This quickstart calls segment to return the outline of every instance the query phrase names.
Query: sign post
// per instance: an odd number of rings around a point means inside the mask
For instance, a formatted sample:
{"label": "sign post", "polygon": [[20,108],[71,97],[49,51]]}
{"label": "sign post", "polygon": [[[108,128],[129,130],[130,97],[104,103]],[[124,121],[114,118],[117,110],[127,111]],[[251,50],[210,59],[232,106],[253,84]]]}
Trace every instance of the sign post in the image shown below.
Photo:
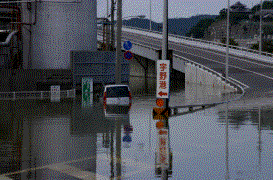
{"label": "sign post", "polygon": [[82,77],[82,107],[90,107],[93,103],[93,78],[88,77],[84,77],[83,79]]}
{"label": "sign post", "polygon": [[60,100],[60,85],[54,85],[56,86],[51,86],[51,102],[59,102]]}
{"label": "sign post", "polygon": [[168,60],[158,60],[157,63],[157,86],[156,97],[158,98],[162,98],[169,99],[169,89],[170,71],[170,61]]}
{"label": "sign post", "polygon": [[158,107],[155,107],[153,110],[153,118],[157,120],[167,120],[170,114],[170,111],[168,107],[169,94],[169,90],[170,72],[170,61],[168,60],[158,60],[157,63],[157,80],[156,99],[157,97],[156,103]]}

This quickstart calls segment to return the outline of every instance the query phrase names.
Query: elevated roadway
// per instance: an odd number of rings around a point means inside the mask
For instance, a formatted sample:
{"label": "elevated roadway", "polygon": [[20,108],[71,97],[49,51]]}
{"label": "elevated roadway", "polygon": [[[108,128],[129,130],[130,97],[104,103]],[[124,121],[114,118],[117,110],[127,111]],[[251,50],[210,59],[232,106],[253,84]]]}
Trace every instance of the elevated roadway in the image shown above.
{"label": "elevated roadway", "polygon": [[[273,91],[273,57],[260,58],[259,56],[248,53],[244,56],[242,54],[230,53],[229,56],[229,77],[233,78],[241,82],[249,87],[246,91],[245,95],[240,100],[255,99],[266,96],[264,95],[269,92]],[[171,40],[173,39],[169,37],[169,49],[172,49],[174,54],[184,57],[184,58],[192,60],[220,73],[222,73],[225,69],[226,54],[223,50],[226,47],[222,47],[222,50],[218,49],[205,48],[194,44],[180,42],[180,43]],[[128,28],[123,28],[122,37],[124,39],[147,46],[154,47],[152,48],[160,49],[162,44],[162,35],[146,31],[132,30],[128,31]],[[200,42],[195,42],[198,44],[203,44]]]}

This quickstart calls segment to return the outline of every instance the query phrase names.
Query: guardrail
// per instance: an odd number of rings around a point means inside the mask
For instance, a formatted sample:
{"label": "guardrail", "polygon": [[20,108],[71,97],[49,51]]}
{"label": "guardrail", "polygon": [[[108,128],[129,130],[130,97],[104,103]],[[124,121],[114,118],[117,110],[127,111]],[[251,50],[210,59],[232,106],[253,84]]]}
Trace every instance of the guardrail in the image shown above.
{"label": "guardrail", "polygon": [[[168,35],[177,38],[193,41],[201,42],[203,43],[216,45],[224,47],[227,45],[219,42],[210,41],[199,39],[184,36],[178,35],[170,34]],[[229,48],[244,51],[259,54],[259,51],[247,48],[237,46],[229,45]],[[153,30],[149,30],[135,27],[124,26],[123,24],[124,29],[125,28],[135,29],[137,30],[149,32],[160,34],[162,34],[162,32]],[[273,55],[272,53],[264,52],[262,50],[261,54],[267,56],[269,56],[273,57]]]}
{"label": "guardrail", "polygon": [[[20,92],[0,92],[0,100],[9,100],[26,99],[50,99],[51,97],[51,91],[24,91]],[[71,89],[73,90],[66,90],[60,91],[60,98],[75,98],[75,89]]]}

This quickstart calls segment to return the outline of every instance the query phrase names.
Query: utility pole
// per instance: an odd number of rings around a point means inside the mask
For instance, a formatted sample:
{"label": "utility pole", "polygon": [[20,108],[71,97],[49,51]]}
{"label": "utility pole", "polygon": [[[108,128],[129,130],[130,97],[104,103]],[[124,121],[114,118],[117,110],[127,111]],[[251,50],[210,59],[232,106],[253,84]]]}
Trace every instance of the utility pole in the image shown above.
{"label": "utility pole", "polygon": [[114,0],[111,0],[111,49],[114,50],[115,45],[114,30],[114,8],[115,4]]}
{"label": "utility pole", "polygon": [[115,73],[115,83],[117,84],[121,84],[121,64],[122,56],[121,43],[122,19],[122,0],[117,0],[117,39],[116,52],[116,56]]}
{"label": "utility pole", "polygon": [[[163,17],[163,29],[162,36],[163,34],[162,41],[162,60],[167,60],[168,48],[168,0],[164,0]],[[168,178],[168,170],[169,168],[162,167],[162,179],[167,180]],[[169,100],[167,97],[166,102],[166,109],[169,109]],[[168,118],[167,117],[165,121],[165,125],[168,129]],[[172,68],[172,66],[170,66],[170,71]],[[170,73],[171,75],[171,70]],[[170,65],[172,65],[171,63]]]}

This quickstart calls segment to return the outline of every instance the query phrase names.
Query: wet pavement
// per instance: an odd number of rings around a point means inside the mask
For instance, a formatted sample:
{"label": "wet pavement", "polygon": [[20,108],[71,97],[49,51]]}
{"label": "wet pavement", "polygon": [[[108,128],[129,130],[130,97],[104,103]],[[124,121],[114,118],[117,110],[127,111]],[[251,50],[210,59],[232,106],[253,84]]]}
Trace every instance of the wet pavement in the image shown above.
{"label": "wet pavement", "polygon": [[[32,100],[0,101],[1,107],[6,108],[1,111],[1,119],[0,136],[0,179],[59,179],[67,180],[90,179],[112,179],[149,180],[162,179],[160,171],[162,154],[167,154],[170,169],[168,179],[239,179],[273,179],[272,171],[273,165],[272,147],[273,131],[272,108],[270,104],[241,109],[237,107],[230,108],[233,103],[229,103],[228,110],[225,104],[182,116],[170,117],[168,123],[167,136],[162,135],[156,127],[157,120],[152,120],[152,110],[155,105],[155,97],[134,98],[129,114],[107,114],[100,100],[94,99],[91,107],[83,107],[80,95],[75,99],[67,99],[60,102],[50,102],[50,100]],[[224,100],[220,93],[224,90],[215,89],[208,91],[210,87],[190,84],[183,90],[171,94],[170,106],[192,103]],[[159,153],[162,139],[166,141],[167,150],[163,153]]]}

